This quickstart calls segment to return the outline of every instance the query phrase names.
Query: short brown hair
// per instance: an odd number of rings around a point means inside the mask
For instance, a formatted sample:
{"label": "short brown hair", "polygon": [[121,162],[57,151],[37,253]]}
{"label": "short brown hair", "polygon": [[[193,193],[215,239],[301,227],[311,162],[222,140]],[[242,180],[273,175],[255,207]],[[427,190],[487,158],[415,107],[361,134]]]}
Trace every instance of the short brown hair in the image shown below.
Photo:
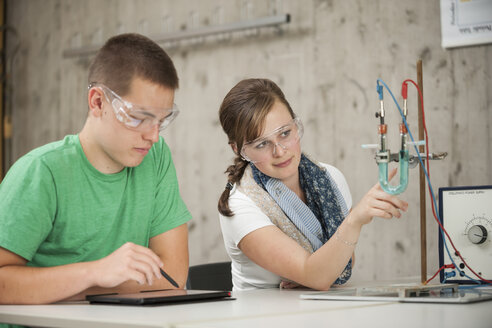
{"label": "short brown hair", "polygon": [[90,67],[88,79],[89,84],[95,82],[104,84],[117,93],[121,95],[125,95],[129,92],[131,83],[134,77],[138,77],[174,90],[178,88],[179,82],[176,70],[171,59],[163,49],[153,41],[142,35],[130,33],[115,36],[109,39],[98,52]]}

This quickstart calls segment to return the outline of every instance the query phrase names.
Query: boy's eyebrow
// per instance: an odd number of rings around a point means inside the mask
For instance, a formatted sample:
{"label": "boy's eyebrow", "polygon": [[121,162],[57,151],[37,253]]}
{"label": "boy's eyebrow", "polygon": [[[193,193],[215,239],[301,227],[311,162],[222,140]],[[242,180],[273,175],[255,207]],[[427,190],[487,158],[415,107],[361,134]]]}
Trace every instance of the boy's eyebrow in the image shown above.
{"label": "boy's eyebrow", "polygon": [[[148,116],[152,118],[157,118],[158,116],[152,112],[144,109],[143,108],[139,108],[139,109],[135,111],[139,113],[140,114],[144,114],[142,115]],[[172,114],[173,113],[165,112],[165,116],[160,119],[161,120],[165,119],[166,118]]]}
{"label": "boy's eyebrow", "polygon": [[156,115],[151,112],[143,110],[138,110],[138,113],[145,114],[143,115],[149,116],[153,118],[156,118]]}

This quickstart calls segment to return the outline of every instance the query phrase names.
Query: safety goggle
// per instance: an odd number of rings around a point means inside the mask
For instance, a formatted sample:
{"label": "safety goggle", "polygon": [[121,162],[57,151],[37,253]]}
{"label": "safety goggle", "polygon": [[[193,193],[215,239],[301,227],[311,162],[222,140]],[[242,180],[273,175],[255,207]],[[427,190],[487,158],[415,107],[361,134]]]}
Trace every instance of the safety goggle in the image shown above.
{"label": "safety goggle", "polygon": [[303,135],[303,126],[301,120],[296,117],[286,124],[274,130],[268,134],[245,144],[243,146],[240,152],[241,156],[246,160],[253,163],[257,163],[265,161],[271,158],[274,153],[276,152],[277,146],[285,150],[288,149],[297,143]]}
{"label": "safety goggle", "polygon": [[102,90],[107,102],[112,105],[116,118],[128,128],[142,132],[149,131],[157,125],[159,128],[159,132],[163,130],[175,119],[179,112],[179,110],[175,103],[171,109],[165,109],[151,108],[134,104],[125,100],[103,84],[95,82],[89,84],[89,89],[96,87]]}

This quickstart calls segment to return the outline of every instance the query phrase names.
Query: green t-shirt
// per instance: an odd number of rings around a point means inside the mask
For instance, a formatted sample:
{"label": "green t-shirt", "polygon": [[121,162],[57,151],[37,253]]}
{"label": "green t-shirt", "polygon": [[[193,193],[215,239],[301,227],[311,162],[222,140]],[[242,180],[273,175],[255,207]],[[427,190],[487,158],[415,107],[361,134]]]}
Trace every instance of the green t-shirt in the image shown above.
{"label": "green t-shirt", "polygon": [[86,158],[77,135],[69,135],[62,140],[37,148],[21,158],[14,164],[0,185],[0,246],[26,259],[29,266],[46,267],[86,261],[92,261],[107,256],[126,242],[131,242],[147,247],[150,238],[172,229],[187,222],[191,216],[180,196],[176,174],[169,149],[161,136],[139,166],[126,168],[116,174],[104,174],[95,169]]}

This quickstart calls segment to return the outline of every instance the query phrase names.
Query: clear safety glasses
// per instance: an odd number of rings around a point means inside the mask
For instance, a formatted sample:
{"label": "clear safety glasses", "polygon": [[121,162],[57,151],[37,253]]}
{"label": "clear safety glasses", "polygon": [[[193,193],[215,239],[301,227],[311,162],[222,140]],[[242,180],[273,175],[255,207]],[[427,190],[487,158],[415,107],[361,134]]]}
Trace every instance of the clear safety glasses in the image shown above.
{"label": "clear safety glasses", "polygon": [[283,126],[276,129],[267,135],[254,140],[243,145],[240,154],[244,159],[253,163],[257,163],[265,161],[271,158],[276,151],[276,146],[280,147],[284,150],[288,149],[297,143],[303,135],[303,126],[301,121],[299,118],[295,118]]}
{"label": "clear safety glasses", "polygon": [[107,101],[113,108],[116,118],[128,128],[142,132],[149,131],[157,125],[159,128],[159,132],[163,130],[175,119],[179,112],[179,111],[175,103],[171,109],[159,109],[140,106],[124,100],[120,96],[104,85],[100,83],[93,82],[89,84],[89,89],[95,87],[100,88],[103,92]]}

